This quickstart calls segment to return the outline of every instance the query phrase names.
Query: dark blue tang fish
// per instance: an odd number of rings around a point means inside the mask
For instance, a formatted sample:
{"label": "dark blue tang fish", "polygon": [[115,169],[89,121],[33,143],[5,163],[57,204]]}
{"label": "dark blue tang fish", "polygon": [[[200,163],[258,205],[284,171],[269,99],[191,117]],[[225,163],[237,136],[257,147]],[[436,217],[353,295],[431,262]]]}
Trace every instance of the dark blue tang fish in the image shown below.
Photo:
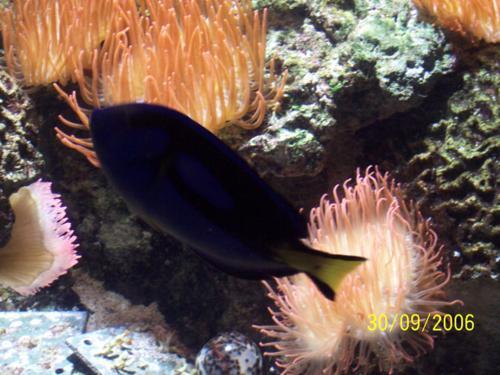
{"label": "dark blue tang fish", "polygon": [[307,221],[285,199],[269,187],[250,167],[246,162],[214,135],[188,117],[176,111],[165,107],[146,104],[130,104],[95,110],[92,115],[90,125],[93,144],[104,173],[132,210],[153,226],[192,246],[198,254],[223,271],[242,278],[259,279],[275,276],[280,277],[305,271],[327,298],[333,299],[335,289],[345,275],[366,259],[358,257],[328,254],[311,249],[300,241],[307,236]]}

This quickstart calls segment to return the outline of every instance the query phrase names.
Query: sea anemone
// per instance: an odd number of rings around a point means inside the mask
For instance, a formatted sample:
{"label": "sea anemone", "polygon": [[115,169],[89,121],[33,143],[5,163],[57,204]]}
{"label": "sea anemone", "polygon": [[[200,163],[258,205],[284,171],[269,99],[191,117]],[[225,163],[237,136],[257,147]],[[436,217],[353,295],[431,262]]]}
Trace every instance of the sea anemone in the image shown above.
{"label": "sea anemone", "polygon": [[58,81],[64,84],[71,79],[77,66],[87,68],[91,66],[92,52],[103,40],[113,13],[113,0],[90,1],[86,0],[14,0],[11,5],[1,11],[0,16],[4,50],[9,71],[26,86],[46,85]]}
{"label": "sea anemone", "polygon": [[[213,132],[231,124],[250,129],[258,127],[263,121],[267,107],[275,105],[282,96],[286,75],[278,76],[275,72],[274,60],[265,63],[267,9],[262,12],[252,11],[251,0],[187,0],[183,1],[161,0],[144,0],[139,8],[135,8],[135,0],[129,0],[119,5],[120,12],[116,12],[112,22],[112,35],[106,39],[101,49],[95,52],[90,79],[86,78],[83,68],[76,72],[82,98],[90,105],[97,107],[133,102],[145,102],[165,105],[183,113]],[[79,139],[58,129],[58,136],[64,144],[81,152],[95,165],[96,160],[90,139]],[[56,87],[79,117],[81,124],[77,124],[61,119],[66,125],[80,129],[88,128],[87,112],[78,105],[75,93],[68,95]]]}
{"label": "sea anemone", "polygon": [[[321,251],[367,257],[368,261],[346,276],[337,290],[335,302],[325,299],[306,275],[301,274],[276,280],[277,288],[265,284],[278,309],[271,312],[275,325],[256,327],[274,340],[262,345],[275,347],[276,351],[266,354],[278,357],[277,364],[288,374],[346,374],[355,370],[366,374],[378,363],[379,370],[389,372],[432,348],[431,323],[423,329],[426,319],[440,313],[441,308],[462,302],[446,300],[443,289],[450,279],[449,266],[443,271],[442,247],[437,246],[437,236],[413,205],[405,205],[399,187],[385,175],[368,168],[363,177],[358,171],[354,188],[347,182],[343,185],[344,199],[340,200],[337,185],[333,191],[333,204],[324,195],[319,206],[311,211],[307,244]],[[391,330],[370,330],[371,319],[385,316],[389,323],[395,322]],[[405,314],[410,318],[416,316],[419,330],[405,329],[400,319]]]}
{"label": "sea anemone", "polygon": [[0,284],[10,287],[22,295],[30,295],[35,293],[41,288],[47,286],[77,263],[79,257],[76,253],[76,238],[66,217],[65,212],[58,195],[51,192],[51,183],[38,181],[28,186],[23,187],[9,197],[9,200],[15,215],[15,219],[10,240],[0,251]]}
{"label": "sea anemone", "polygon": [[470,36],[474,39],[481,39],[491,43],[496,43],[500,41],[500,23],[499,4],[498,0],[413,0],[416,6],[422,10],[427,14],[435,18],[439,24],[446,28],[464,35]]}

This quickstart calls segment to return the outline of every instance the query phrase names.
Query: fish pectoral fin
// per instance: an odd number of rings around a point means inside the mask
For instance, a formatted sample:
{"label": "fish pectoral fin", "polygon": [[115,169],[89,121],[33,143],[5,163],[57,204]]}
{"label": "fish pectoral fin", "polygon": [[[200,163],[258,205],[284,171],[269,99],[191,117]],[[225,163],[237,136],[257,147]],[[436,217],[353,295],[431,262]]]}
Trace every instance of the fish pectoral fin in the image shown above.
{"label": "fish pectoral fin", "polygon": [[296,250],[288,249],[277,252],[282,260],[287,264],[292,267],[307,274],[312,280],[325,297],[331,300],[335,299],[335,292],[346,275],[353,271],[356,267],[363,263],[367,259],[363,257],[324,253],[304,246],[307,250]]}

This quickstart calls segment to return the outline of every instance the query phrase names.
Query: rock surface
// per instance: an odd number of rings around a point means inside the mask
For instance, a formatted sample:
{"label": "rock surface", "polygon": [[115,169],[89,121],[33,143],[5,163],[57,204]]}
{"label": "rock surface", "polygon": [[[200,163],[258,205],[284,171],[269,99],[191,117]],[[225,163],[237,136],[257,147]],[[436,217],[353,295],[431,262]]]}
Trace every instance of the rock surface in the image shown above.
{"label": "rock surface", "polygon": [[[414,110],[360,133],[360,137],[364,140],[364,155],[367,161],[381,165],[384,170],[394,171],[399,181],[404,182],[407,196],[417,202],[426,217],[431,217],[441,241],[446,244],[449,256],[454,261],[456,273],[465,278],[484,276],[498,279],[500,256],[500,169],[498,159],[500,152],[500,112],[498,88],[500,83],[499,62],[499,52],[496,46],[473,51],[473,56],[464,56],[462,71],[443,84],[421,108]],[[401,127],[401,123],[409,124],[406,130]]]}
{"label": "rock surface", "polygon": [[15,82],[4,69],[0,68],[0,103],[1,107],[0,118],[0,235],[0,247],[4,245],[9,237],[11,226],[14,218],[8,202],[8,197],[19,188],[32,182],[40,175],[44,162],[39,147],[39,130],[36,125],[31,99]]}
{"label": "rock surface", "polygon": [[282,109],[269,118],[267,128],[253,133],[247,133],[234,129],[228,129],[222,137],[238,146],[239,151],[264,175],[268,174],[279,177],[317,176],[325,167],[329,148],[335,148],[336,140],[340,132],[351,132],[419,105],[438,80],[453,70],[456,59],[442,33],[431,25],[420,21],[416,10],[408,0],[307,1],[277,0],[255,1],[258,7],[268,7],[270,15],[270,27],[268,48],[289,71],[290,78],[286,88]]}
{"label": "rock surface", "polygon": [[422,151],[411,158],[407,167],[409,172],[413,177],[409,192],[441,227],[441,232],[450,238],[457,257],[463,257],[462,261],[468,266],[462,269],[463,277],[474,277],[488,275],[497,278],[500,270],[500,99],[498,91],[500,84],[500,50],[492,48],[481,52],[477,60],[478,66],[463,76],[463,87],[452,95],[448,101],[446,113],[441,120],[431,125],[429,135],[422,142]]}

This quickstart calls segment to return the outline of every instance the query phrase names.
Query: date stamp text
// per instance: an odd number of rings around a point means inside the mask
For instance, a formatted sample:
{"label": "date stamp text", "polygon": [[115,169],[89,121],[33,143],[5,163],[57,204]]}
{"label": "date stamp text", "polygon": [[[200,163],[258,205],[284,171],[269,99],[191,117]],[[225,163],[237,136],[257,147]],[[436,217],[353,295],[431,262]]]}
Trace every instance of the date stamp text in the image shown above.
{"label": "date stamp text", "polygon": [[404,313],[391,316],[384,314],[369,314],[368,319],[369,317],[368,331],[394,332],[395,330],[421,332],[440,332],[461,331],[472,332],[475,327],[474,314],[430,314],[424,315],[415,313],[411,314]]}

